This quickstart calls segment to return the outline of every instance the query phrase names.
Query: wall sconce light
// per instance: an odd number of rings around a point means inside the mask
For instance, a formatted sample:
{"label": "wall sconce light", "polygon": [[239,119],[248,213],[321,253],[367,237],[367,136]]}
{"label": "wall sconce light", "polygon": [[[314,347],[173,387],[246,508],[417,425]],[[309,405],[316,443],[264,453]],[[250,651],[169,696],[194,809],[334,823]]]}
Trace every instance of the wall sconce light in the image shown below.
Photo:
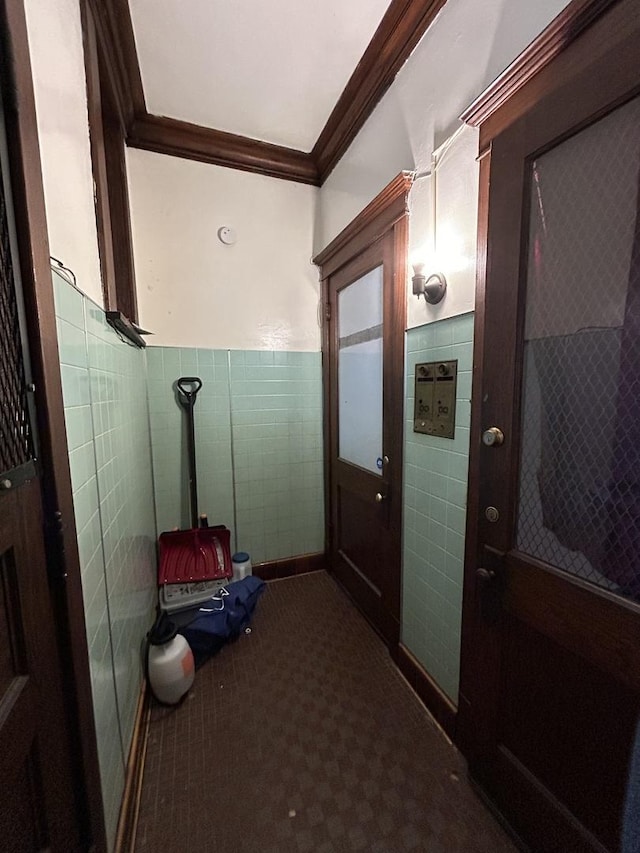
{"label": "wall sconce light", "polygon": [[434,273],[427,277],[423,274],[424,263],[418,262],[412,264],[414,272],[412,279],[413,289],[413,294],[417,296],[424,295],[426,302],[433,305],[437,304],[444,298],[447,287],[447,283],[444,274],[440,273]]}

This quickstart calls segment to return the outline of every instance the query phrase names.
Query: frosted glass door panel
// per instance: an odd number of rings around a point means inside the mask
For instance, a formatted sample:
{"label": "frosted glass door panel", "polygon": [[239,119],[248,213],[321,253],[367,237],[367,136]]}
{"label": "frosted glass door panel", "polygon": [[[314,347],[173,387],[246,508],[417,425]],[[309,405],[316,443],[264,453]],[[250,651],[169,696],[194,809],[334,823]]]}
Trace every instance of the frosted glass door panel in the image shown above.
{"label": "frosted glass door panel", "polygon": [[532,164],[524,362],[520,493],[517,540],[519,550],[621,595],[640,598],[640,336],[640,210],[639,201],[640,151],[640,98],[636,98],[537,158]]}
{"label": "frosted glass door panel", "polygon": [[338,324],[339,346],[338,356],[339,432],[339,458],[381,475],[383,448],[383,269],[381,265],[341,290],[338,295]]}
{"label": "frosted glass door panel", "polygon": [[382,326],[383,320],[383,267],[379,266],[346,287],[339,292],[339,330],[340,345],[342,348],[342,341],[349,336],[375,327]]}

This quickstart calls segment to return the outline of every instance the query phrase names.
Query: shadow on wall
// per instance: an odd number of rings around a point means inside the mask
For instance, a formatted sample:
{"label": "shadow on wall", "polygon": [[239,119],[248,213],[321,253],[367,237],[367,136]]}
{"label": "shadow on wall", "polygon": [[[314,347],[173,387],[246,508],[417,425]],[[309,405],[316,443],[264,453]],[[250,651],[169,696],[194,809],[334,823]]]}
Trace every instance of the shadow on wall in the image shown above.
{"label": "shadow on wall", "polygon": [[321,251],[401,170],[415,170],[419,173],[429,169],[432,154],[459,126],[459,115],[518,55],[567,4],[564,0],[541,0],[533,4],[522,0],[502,0],[480,3],[475,0],[460,0],[454,4],[445,5],[345,155],[320,190],[319,208],[314,235],[314,255]]}

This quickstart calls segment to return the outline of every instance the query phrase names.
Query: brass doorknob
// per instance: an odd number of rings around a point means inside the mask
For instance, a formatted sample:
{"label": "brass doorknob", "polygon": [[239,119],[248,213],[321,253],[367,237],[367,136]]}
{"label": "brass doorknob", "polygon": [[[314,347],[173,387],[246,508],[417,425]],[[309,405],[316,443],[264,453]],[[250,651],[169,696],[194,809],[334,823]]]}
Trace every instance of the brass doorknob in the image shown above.
{"label": "brass doorknob", "polygon": [[496,447],[502,445],[504,441],[504,435],[501,429],[494,426],[485,430],[482,435],[482,441],[485,446],[490,447]]}
{"label": "brass doorknob", "polygon": [[377,503],[381,503],[385,498],[385,497],[386,496],[379,492],[375,494],[375,500]]}

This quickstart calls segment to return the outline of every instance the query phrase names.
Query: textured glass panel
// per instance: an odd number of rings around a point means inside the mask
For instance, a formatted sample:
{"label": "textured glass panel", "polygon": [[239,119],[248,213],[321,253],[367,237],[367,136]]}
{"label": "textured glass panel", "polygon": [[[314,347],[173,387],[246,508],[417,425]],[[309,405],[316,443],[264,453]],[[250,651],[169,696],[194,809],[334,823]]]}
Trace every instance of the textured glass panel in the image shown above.
{"label": "textured glass panel", "polygon": [[338,361],[339,425],[339,457],[377,474],[381,473],[382,442],[383,316],[383,271],[381,265],[340,291],[338,297],[338,323],[339,345]]}
{"label": "textured glass panel", "polygon": [[640,598],[640,209],[639,180],[640,158],[640,99],[636,98],[532,162],[523,391],[523,412],[517,546],[523,552],[624,595]]}

